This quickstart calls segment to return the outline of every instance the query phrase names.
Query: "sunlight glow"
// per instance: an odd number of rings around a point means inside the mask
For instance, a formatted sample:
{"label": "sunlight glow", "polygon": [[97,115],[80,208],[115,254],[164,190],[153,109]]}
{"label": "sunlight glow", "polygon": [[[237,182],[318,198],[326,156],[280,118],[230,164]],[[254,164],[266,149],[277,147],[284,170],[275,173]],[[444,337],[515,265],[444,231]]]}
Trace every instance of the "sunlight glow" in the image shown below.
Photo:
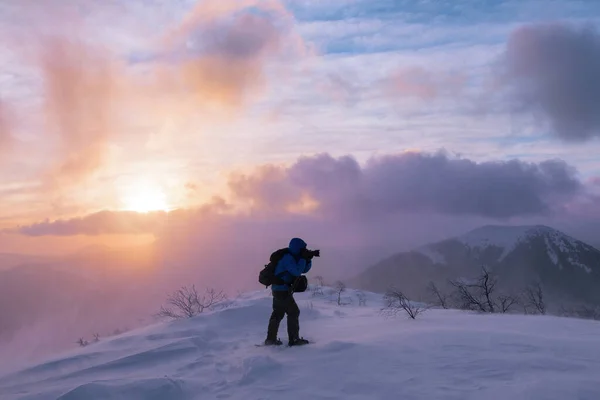
{"label": "sunlight glow", "polygon": [[143,213],[154,211],[169,211],[170,207],[168,203],[166,195],[158,185],[148,182],[139,182],[129,187],[125,196],[124,195],[122,201],[125,210]]}

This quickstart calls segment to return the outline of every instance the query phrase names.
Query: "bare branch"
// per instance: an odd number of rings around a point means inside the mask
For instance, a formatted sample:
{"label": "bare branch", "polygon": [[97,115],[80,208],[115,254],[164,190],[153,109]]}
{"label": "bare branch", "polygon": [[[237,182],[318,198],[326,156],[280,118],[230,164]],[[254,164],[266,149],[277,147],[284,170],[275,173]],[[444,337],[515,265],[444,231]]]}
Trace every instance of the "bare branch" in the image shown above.
{"label": "bare branch", "polygon": [[194,284],[192,287],[183,287],[167,297],[167,307],[163,306],[157,314],[160,317],[177,318],[191,318],[203,312],[207,309],[211,309],[220,304],[226,299],[226,295],[221,291],[218,292],[214,289],[207,289],[204,295],[201,298]]}
{"label": "bare branch", "polygon": [[318,275],[319,276],[315,276],[314,278],[317,282],[320,287],[325,286],[324,279],[322,276]]}
{"label": "bare branch", "polygon": [[197,298],[198,313],[202,313],[206,309],[211,309],[226,300],[227,296],[222,291],[218,291],[218,293],[215,289],[211,288],[207,289],[205,295],[200,298]]}
{"label": "bare branch", "polygon": [[77,341],[78,344],[82,347],[88,346],[89,342],[83,338],[79,338]]}
{"label": "bare branch", "polygon": [[335,292],[337,296],[337,303],[338,305],[342,305],[341,299],[341,295],[346,289],[346,288],[345,284],[341,281],[337,281],[335,285]]}
{"label": "bare branch", "polygon": [[511,307],[517,304],[518,304],[518,299],[512,296],[506,295],[500,295],[498,298],[500,309],[502,313],[506,313],[510,311]]}
{"label": "bare branch", "polygon": [[382,311],[386,314],[391,315],[395,315],[403,309],[411,319],[415,319],[418,315],[427,310],[427,308],[412,302],[398,289],[391,288],[387,290],[383,298],[385,302],[386,306]]}
{"label": "bare branch", "polygon": [[476,294],[471,293],[469,284],[468,286],[464,281],[457,280],[455,281],[450,281],[450,284],[454,286],[457,290],[457,296],[460,302],[459,307],[460,309],[474,311],[487,312],[485,305],[481,300]]}
{"label": "bare branch", "polygon": [[493,297],[497,283],[497,279],[483,265],[482,271],[475,283],[468,283],[461,280],[451,281],[449,282],[457,289],[457,293],[460,303],[461,301],[460,308],[464,310],[472,310],[482,312],[487,312],[494,313],[496,309],[495,303]]}
{"label": "bare branch", "polygon": [[318,276],[314,278],[317,282],[316,284],[312,285],[311,291],[313,297],[322,296],[324,295],[322,287],[323,287],[323,278],[322,276]]}
{"label": "bare branch", "polygon": [[529,306],[530,306],[540,314],[546,314],[546,307],[543,292],[543,288],[540,282],[536,282],[536,283],[527,287],[525,291],[526,300]]}
{"label": "bare branch", "polygon": [[433,295],[436,306],[440,306],[445,309],[448,309],[448,296],[444,294],[441,293],[438,288],[433,281],[431,281],[428,286],[427,288],[429,292]]}
{"label": "bare branch", "polygon": [[360,291],[356,293],[356,297],[357,296],[359,302],[359,306],[366,306],[366,302],[367,300],[366,295],[362,292]]}
{"label": "bare branch", "polygon": [[580,304],[582,305],[575,306],[571,308],[567,308],[563,305],[561,308],[563,316],[568,317],[597,320],[600,320],[600,307],[598,306],[595,307],[590,305],[584,304]]}
{"label": "bare branch", "polygon": [[482,274],[479,279],[478,283],[478,287],[482,292],[489,311],[491,313],[495,313],[495,308],[494,303],[492,299],[492,295],[495,289],[497,283],[497,279],[489,273],[489,272],[484,266],[482,269]]}

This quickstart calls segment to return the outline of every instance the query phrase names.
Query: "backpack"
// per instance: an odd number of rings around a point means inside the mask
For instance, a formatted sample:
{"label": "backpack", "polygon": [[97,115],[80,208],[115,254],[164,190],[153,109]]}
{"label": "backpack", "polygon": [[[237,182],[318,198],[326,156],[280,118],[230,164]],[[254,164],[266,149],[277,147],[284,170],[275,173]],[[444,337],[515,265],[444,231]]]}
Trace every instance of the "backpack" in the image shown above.
{"label": "backpack", "polygon": [[279,262],[283,257],[283,256],[289,252],[289,248],[282,248],[272,253],[270,257],[270,262],[260,271],[258,281],[267,287],[274,284],[286,284],[283,280],[275,275],[275,270]]}

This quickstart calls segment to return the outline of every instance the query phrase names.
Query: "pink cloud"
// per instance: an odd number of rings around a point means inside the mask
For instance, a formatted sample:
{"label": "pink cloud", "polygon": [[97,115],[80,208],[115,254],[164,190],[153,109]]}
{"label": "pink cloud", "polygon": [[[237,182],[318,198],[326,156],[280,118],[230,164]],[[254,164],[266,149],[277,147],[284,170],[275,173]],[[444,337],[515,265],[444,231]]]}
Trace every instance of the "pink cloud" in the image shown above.
{"label": "pink cloud", "polygon": [[374,157],[362,168],[352,157],[334,158],[326,154],[302,158],[290,167],[264,167],[256,174],[246,174],[231,181],[232,192],[240,199],[248,201],[255,206],[270,209],[285,208],[304,195],[310,198],[319,205],[318,212],[360,216],[369,216],[398,213],[426,212],[456,215],[468,215],[502,219],[510,217],[545,214],[556,210],[564,200],[576,196],[581,190],[582,184],[575,176],[574,170],[564,162],[552,160],[537,163],[527,163],[516,160],[504,162],[489,162],[477,163],[467,159],[453,159],[444,154],[404,153],[405,154]]}
{"label": "pink cloud", "polygon": [[253,170],[232,174],[229,181],[230,201],[219,198],[197,210],[179,210],[169,213],[160,212],[145,214],[105,211],[77,218],[44,222],[18,228],[17,232],[27,235],[84,235],[153,233],[159,235],[191,220],[203,220],[200,224],[213,227],[214,221],[235,221],[247,214],[258,221],[297,218],[306,222],[316,218],[353,221],[375,221],[400,215],[422,214],[470,217],[503,220],[519,217],[549,216],[562,213],[571,202],[585,195],[584,184],[577,179],[574,169],[562,161],[550,160],[537,163],[527,163],[516,160],[478,163],[467,159],[451,158],[443,153],[430,154],[413,152],[372,158],[363,167],[351,156],[335,158],[327,154],[301,158],[289,166],[266,165]]}
{"label": "pink cloud", "polygon": [[[134,135],[139,118],[143,118],[143,124],[161,127],[168,121],[182,121],[206,113],[208,119],[231,118],[259,96],[273,78],[276,82],[285,78],[286,65],[306,50],[300,35],[295,34],[293,21],[280,1],[232,1],[210,0],[201,2],[179,24],[172,26],[161,41],[147,44],[157,55],[144,65],[145,73],[140,74],[127,66],[115,51],[98,45],[96,28],[75,6],[60,6],[56,3],[30,3],[16,8],[24,28],[11,31],[11,46],[24,62],[34,67],[40,74],[43,91],[41,112],[33,116],[42,116],[41,126],[36,129],[41,137],[26,150],[31,154],[37,144],[44,155],[43,178],[48,189],[62,191],[81,183],[105,166],[110,145],[127,135]],[[95,10],[101,8],[106,12],[119,12],[119,8],[96,5],[87,1],[75,3]],[[8,138],[6,125],[3,118],[1,138]],[[173,135],[190,134],[188,130],[173,129]],[[24,42],[25,46],[15,45]]]}
{"label": "pink cloud", "polygon": [[442,97],[459,95],[466,84],[466,78],[463,74],[429,70],[421,67],[412,67],[408,68],[400,68],[394,71],[389,78],[385,82],[386,90],[391,96],[398,97],[413,97],[425,100],[434,100]]}

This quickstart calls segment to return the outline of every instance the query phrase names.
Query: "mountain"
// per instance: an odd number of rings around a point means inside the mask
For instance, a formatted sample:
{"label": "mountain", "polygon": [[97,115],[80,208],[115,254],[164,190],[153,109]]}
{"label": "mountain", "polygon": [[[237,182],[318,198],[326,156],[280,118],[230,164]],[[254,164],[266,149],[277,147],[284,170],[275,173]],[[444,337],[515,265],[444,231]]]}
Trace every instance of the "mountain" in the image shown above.
{"label": "mountain", "polygon": [[556,304],[567,302],[580,302],[600,304],[600,250],[552,228],[543,225],[529,226],[504,226],[490,225],[473,230],[463,235],[423,246],[408,252],[398,253],[374,265],[355,278],[352,283],[367,290],[384,291],[391,285],[399,286],[410,296],[422,297],[429,280],[443,285],[450,279],[476,277],[484,264],[499,277],[499,284],[505,291],[518,292],[530,283],[541,281],[549,298]]}
{"label": "mountain", "polygon": [[[454,310],[429,310],[412,321],[402,314],[390,319],[380,314],[381,296],[365,292],[366,305],[353,304],[337,306],[334,295],[313,298],[310,292],[295,295],[301,310],[301,333],[313,343],[301,348],[256,347],[264,338],[266,325],[271,309],[271,297],[264,291],[243,294],[226,308],[209,312],[190,319],[161,323],[102,340],[28,366],[15,367],[13,360],[0,360],[9,369],[0,374],[0,397],[4,400],[25,400],[58,399],[62,400],[161,399],[179,400],[212,399],[288,399],[447,399],[452,400],[476,398],[505,399],[567,399],[594,400],[600,398],[600,324],[594,321],[544,316],[504,315],[477,315]],[[343,300],[356,299],[357,292],[348,289]],[[285,320],[280,328],[280,336],[285,339]]]}
{"label": "mountain", "polygon": [[34,263],[42,263],[47,262],[52,259],[51,257],[41,256],[34,256],[21,254],[11,253],[0,253],[0,271],[16,267],[23,264]]}

